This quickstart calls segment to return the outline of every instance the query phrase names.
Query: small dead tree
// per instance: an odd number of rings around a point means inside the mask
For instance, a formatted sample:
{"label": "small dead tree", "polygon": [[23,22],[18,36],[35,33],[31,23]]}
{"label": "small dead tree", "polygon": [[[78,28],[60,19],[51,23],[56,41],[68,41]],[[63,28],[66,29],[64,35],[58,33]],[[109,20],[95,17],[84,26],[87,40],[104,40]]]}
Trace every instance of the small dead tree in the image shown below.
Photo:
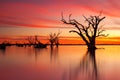
{"label": "small dead tree", "polygon": [[59,44],[59,36],[61,32],[56,33],[58,34],[54,33],[50,33],[49,36],[50,38],[49,39],[51,47],[53,47],[54,43],[55,44],[57,48]]}
{"label": "small dead tree", "polygon": [[28,40],[29,44],[31,45],[35,43],[34,38],[33,40],[32,36],[27,36],[29,37],[25,40]]}
{"label": "small dead tree", "polygon": [[70,33],[73,32],[78,34],[83,40],[86,44],[89,50],[90,49],[96,49],[96,45],[95,47],[96,42],[96,38],[102,36],[106,36],[109,34],[106,35],[102,33],[106,30],[101,29],[103,28],[99,26],[100,22],[105,19],[105,17],[101,17],[101,14],[97,16],[91,16],[88,18],[84,16],[83,16],[87,24],[87,25],[82,24],[76,20],[75,19],[71,19],[71,13],[69,16],[69,20],[67,21],[63,18],[63,14],[61,14],[62,18],[62,20],[61,20],[63,23],[72,25],[78,30],[73,30],[69,31]]}

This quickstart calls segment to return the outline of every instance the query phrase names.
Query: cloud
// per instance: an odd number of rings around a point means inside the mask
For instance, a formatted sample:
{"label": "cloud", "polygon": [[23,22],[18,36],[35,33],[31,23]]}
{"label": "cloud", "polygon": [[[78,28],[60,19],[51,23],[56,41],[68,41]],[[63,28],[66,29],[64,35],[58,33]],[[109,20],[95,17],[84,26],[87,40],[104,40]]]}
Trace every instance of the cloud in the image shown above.
{"label": "cloud", "polygon": [[114,20],[114,22],[115,24],[120,25],[120,21],[118,20]]}
{"label": "cloud", "polygon": [[120,11],[119,12],[120,5],[119,0],[89,0],[91,1],[87,0],[76,0],[74,3],[79,6],[80,5],[85,6],[83,7],[88,7],[89,9],[90,10],[94,12],[100,12],[100,10],[103,10],[103,13],[109,16],[118,17],[120,17],[120,13],[119,15]]}
{"label": "cloud", "polygon": [[91,12],[98,13],[102,10],[103,10],[103,14],[107,15],[108,16],[116,17],[120,17],[120,13],[119,8],[120,8],[120,4],[118,0],[1,0],[0,7],[0,25],[6,24],[8,25],[30,27],[46,27],[51,26],[51,28],[57,26],[59,27],[61,24],[59,22],[61,18],[61,16],[60,14],[62,10],[65,14],[68,14],[73,13],[77,18],[82,15],[84,14],[88,14],[88,16]]}

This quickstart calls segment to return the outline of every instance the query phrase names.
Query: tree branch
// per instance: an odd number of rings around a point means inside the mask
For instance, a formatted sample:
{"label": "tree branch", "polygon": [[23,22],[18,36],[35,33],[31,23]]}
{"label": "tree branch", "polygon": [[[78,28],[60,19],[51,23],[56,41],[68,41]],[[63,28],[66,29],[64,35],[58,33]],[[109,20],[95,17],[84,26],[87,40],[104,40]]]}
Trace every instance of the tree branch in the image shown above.
{"label": "tree branch", "polygon": [[63,17],[63,13],[60,15],[62,16],[62,20],[61,20],[63,23],[72,25],[78,30],[74,30],[68,31],[71,33],[72,32],[76,33],[82,38],[89,48],[91,47],[95,48],[96,37],[102,36],[106,36],[105,37],[109,35],[107,34],[108,35],[102,34],[105,30],[102,30],[101,26],[100,28],[99,26],[100,22],[104,19],[106,18],[104,17],[99,17],[101,16],[101,12],[100,15],[96,16],[91,16],[88,18],[83,15],[84,18],[87,23],[87,26],[82,24],[76,20],[75,19],[71,19],[71,16],[72,14],[69,15],[69,19],[67,22]]}
{"label": "tree branch", "polygon": [[71,33],[72,32],[77,33],[81,38],[82,36],[82,38],[85,42],[87,45],[89,43],[83,34],[82,34],[75,30],[68,31]]}

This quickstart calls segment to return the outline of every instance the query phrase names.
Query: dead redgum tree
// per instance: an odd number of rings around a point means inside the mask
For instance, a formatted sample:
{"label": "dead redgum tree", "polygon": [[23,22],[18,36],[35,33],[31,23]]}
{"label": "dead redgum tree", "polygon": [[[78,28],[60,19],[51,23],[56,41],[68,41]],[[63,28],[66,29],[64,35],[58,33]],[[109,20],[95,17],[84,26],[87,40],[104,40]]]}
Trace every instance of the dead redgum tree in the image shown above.
{"label": "dead redgum tree", "polygon": [[61,32],[56,33],[58,34],[54,33],[50,33],[49,36],[49,38],[51,49],[55,43],[56,47],[58,47],[59,43],[59,34],[60,36]]}
{"label": "dead redgum tree", "polygon": [[25,40],[28,40],[29,43],[28,43],[30,46],[34,44],[35,44],[35,42],[33,38],[31,37],[33,36],[27,36],[29,37]]}
{"label": "dead redgum tree", "polygon": [[100,25],[100,22],[105,19],[105,17],[101,17],[101,14],[97,16],[91,16],[87,18],[88,17],[83,16],[85,20],[86,24],[86,25],[83,24],[74,19],[71,19],[71,14],[69,15],[69,19],[67,22],[63,17],[63,13],[62,15],[62,20],[61,20],[63,23],[72,25],[78,30],[73,30],[69,31],[70,33],[73,32],[78,34],[83,40],[86,44],[89,50],[90,49],[96,49],[96,44],[95,46],[96,42],[96,38],[102,36],[107,36],[108,34],[107,35],[103,34],[103,30],[104,32],[105,30],[104,31]]}

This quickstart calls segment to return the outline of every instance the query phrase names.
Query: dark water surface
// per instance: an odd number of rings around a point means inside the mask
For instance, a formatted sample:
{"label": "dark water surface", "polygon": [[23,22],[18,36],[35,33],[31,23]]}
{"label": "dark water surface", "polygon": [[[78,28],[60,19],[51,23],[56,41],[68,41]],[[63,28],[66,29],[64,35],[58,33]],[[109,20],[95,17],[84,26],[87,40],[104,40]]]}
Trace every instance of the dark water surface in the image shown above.
{"label": "dark water surface", "polygon": [[6,50],[0,50],[0,80],[120,80],[120,46],[118,45],[102,45],[96,46],[100,48],[95,51],[91,52],[96,54],[89,54],[92,53],[88,51],[86,47],[86,46],[79,45],[77,46],[59,46],[58,48],[54,47],[51,51],[50,47],[47,47],[47,49],[35,49],[31,47],[25,47],[27,48],[22,47],[10,46],[12,47],[7,47]]}

